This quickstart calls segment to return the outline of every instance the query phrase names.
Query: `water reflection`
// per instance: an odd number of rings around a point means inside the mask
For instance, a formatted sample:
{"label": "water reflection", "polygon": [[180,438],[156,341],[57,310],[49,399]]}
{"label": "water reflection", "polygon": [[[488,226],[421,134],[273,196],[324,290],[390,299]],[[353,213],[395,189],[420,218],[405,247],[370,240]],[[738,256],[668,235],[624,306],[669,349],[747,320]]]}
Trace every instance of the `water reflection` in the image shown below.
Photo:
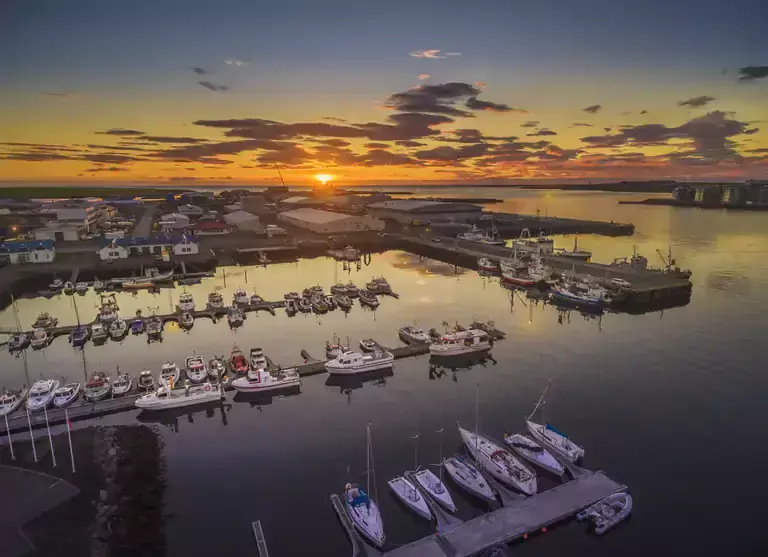
{"label": "water reflection", "polygon": [[241,403],[247,404],[252,408],[256,408],[260,410],[264,406],[271,405],[276,398],[283,398],[297,395],[301,393],[301,385],[270,392],[254,393],[236,392],[233,398],[233,402],[240,404]]}
{"label": "water reflection", "polygon": [[353,390],[360,389],[366,384],[378,387],[382,387],[386,386],[387,378],[395,376],[393,368],[386,369],[378,370],[352,375],[329,375],[325,382],[326,387],[338,388],[340,393],[349,396]]}
{"label": "water reflection", "polygon": [[489,365],[494,366],[498,363],[491,354],[486,353],[484,354],[469,354],[451,357],[450,359],[429,357],[429,380],[433,381],[444,378],[450,374],[452,381],[458,382],[458,372],[471,370],[473,368],[478,367],[487,368]]}
{"label": "water reflection", "polygon": [[193,409],[187,408],[172,409],[160,411],[142,411],[137,415],[136,420],[141,423],[148,424],[157,424],[165,426],[175,433],[179,433],[179,423],[185,421],[190,424],[194,424],[196,418],[212,419],[218,416],[223,426],[228,426],[228,421],[227,414],[232,408],[232,404],[226,403],[216,402],[203,406],[197,406]]}

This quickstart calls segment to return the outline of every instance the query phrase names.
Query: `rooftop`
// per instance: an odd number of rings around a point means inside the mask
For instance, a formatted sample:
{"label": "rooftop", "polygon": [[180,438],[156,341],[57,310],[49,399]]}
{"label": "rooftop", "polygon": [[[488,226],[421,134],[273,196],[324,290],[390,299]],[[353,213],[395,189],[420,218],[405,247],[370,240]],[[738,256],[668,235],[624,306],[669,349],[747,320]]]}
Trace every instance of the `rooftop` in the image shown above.
{"label": "rooftop", "polygon": [[183,235],[159,235],[157,236],[127,236],[122,238],[108,239],[103,239],[101,243],[101,247],[105,247],[111,245],[127,247],[136,246],[161,245],[172,245],[184,242],[198,243],[194,237]]}
{"label": "rooftop", "polygon": [[0,244],[0,251],[7,253],[14,253],[30,251],[36,249],[43,249],[54,250],[55,245],[53,240],[32,240],[28,241],[7,241]]}
{"label": "rooftop", "polygon": [[407,199],[400,200],[391,200],[372,203],[368,205],[368,209],[379,209],[417,213],[434,213],[445,212],[468,211],[476,211],[478,212],[482,210],[480,206],[468,203],[446,202],[438,201]]}
{"label": "rooftop", "polygon": [[228,224],[236,224],[242,222],[246,222],[259,219],[259,217],[251,213],[242,210],[238,210],[224,215],[223,217]]}
{"label": "rooftop", "polygon": [[228,229],[232,226],[229,223],[221,221],[204,220],[196,223],[192,228],[199,230],[213,230]]}
{"label": "rooftop", "polygon": [[302,208],[280,213],[282,215],[299,220],[318,223],[328,223],[350,218],[351,215],[315,209],[309,208]]}

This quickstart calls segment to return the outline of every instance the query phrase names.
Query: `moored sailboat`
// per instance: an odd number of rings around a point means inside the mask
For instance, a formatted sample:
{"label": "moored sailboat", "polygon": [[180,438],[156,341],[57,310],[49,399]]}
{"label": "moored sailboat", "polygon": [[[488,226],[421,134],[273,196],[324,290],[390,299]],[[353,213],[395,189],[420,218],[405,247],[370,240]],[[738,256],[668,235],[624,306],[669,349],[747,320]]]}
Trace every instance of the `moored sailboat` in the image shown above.
{"label": "moored sailboat", "polygon": [[504,440],[510,447],[514,451],[523,458],[529,462],[557,476],[562,476],[565,471],[564,466],[544,448],[533,440],[521,434],[516,434],[512,435],[505,435]]}
{"label": "moored sailboat", "polygon": [[346,484],[343,498],[347,512],[354,525],[360,533],[377,547],[381,547],[385,541],[385,536],[383,522],[378,505],[368,494],[371,490],[372,454],[372,448],[370,432],[370,423],[366,428],[366,468],[367,486],[366,491],[354,484],[348,483]]}

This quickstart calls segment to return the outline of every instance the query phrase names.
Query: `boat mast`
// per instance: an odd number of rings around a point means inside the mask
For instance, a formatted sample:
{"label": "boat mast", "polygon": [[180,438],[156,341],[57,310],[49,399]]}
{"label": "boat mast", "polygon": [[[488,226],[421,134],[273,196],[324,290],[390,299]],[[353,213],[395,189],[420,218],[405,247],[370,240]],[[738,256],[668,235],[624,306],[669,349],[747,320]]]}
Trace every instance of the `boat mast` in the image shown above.
{"label": "boat mast", "polygon": [[547,384],[539,399],[536,404],[534,409],[528,417],[527,419],[530,420],[534,415],[540,406],[544,403],[544,399],[549,387],[551,383],[551,379],[549,379]]}
{"label": "boat mast", "polygon": [[479,383],[476,383],[476,396],[475,429],[475,449],[477,452],[478,446],[478,432],[479,410]]}
{"label": "boat mast", "polygon": [[436,431],[439,435],[439,478],[441,484],[442,482],[443,457],[443,435],[444,428],[440,428],[442,429]]}
{"label": "boat mast", "polygon": [[17,327],[17,332],[20,333],[22,332],[22,329],[20,321],[18,314],[18,309],[16,303],[16,301],[12,293],[10,295],[11,297],[14,314],[15,319]]}
{"label": "boat mast", "polygon": [[367,477],[366,492],[370,494],[370,454],[371,450],[370,441],[370,422],[367,423],[366,430],[366,473]]}
{"label": "boat mast", "polygon": [[79,328],[81,324],[80,322],[79,313],[77,308],[76,301],[74,296],[71,297],[72,300],[76,316],[77,323]]}

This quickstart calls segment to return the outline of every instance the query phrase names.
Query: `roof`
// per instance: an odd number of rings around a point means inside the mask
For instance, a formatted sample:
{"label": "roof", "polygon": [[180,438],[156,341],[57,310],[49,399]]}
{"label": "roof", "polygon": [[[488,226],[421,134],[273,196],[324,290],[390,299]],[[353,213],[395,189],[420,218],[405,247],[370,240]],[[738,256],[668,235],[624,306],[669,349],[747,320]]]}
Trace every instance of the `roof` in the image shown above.
{"label": "roof", "polygon": [[434,213],[464,211],[481,211],[482,207],[468,203],[449,202],[409,199],[404,199],[400,200],[392,200],[372,203],[368,205],[368,209],[380,209],[413,213]]}
{"label": "roof", "polygon": [[231,213],[225,214],[223,217],[226,223],[231,224],[236,224],[255,220],[259,220],[259,217],[251,213],[245,211],[239,210]]}
{"label": "roof", "polygon": [[284,203],[289,204],[302,202],[308,200],[309,198],[305,196],[292,196],[294,197],[289,197],[282,200],[281,199],[281,203]]}
{"label": "roof", "polygon": [[199,221],[191,227],[198,230],[205,230],[222,229],[231,228],[231,224],[221,221]]}
{"label": "roof", "polygon": [[160,245],[173,245],[185,241],[197,244],[197,240],[193,237],[185,235],[160,235],[156,236],[141,237],[133,236],[127,236],[122,238],[108,239],[102,239],[101,248],[111,245],[126,247],[137,246]]}
{"label": "roof", "polygon": [[44,240],[16,241],[3,242],[0,246],[0,250],[7,253],[14,253],[25,252],[37,249],[55,250],[55,246],[54,241],[49,239]]}
{"label": "roof", "polygon": [[333,222],[354,217],[354,215],[345,214],[309,208],[302,208],[279,213],[280,215],[299,220],[318,223],[326,223]]}
{"label": "roof", "polygon": [[179,213],[174,212],[174,213],[163,214],[160,218],[161,221],[169,219],[179,219],[189,221],[189,216]]}

